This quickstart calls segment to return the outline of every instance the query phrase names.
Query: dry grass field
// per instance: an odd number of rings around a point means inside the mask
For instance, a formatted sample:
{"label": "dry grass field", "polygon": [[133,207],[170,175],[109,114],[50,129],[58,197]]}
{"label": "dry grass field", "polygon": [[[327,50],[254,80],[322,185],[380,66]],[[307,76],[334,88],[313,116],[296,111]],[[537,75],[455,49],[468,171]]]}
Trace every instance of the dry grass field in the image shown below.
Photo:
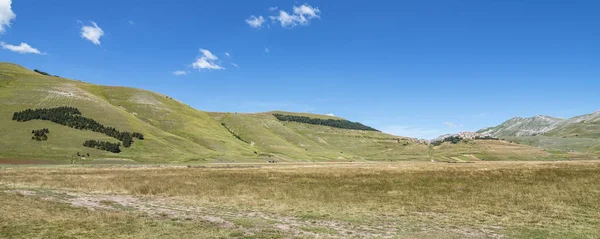
{"label": "dry grass field", "polygon": [[345,163],[210,165],[205,167],[97,166],[56,166],[40,167],[13,166],[0,168],[0,238],[362,238],[600,238],[600,162],[593,161],[529,162],[505,162],[443,163],[408,162],[390,163]]}

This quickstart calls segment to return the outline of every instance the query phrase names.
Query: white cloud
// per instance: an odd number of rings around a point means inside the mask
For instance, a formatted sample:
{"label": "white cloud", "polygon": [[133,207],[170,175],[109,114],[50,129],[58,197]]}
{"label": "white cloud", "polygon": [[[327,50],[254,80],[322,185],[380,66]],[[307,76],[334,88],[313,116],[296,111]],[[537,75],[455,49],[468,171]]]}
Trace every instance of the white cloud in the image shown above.
{"label": "white cloud", "polygon": [[90,22],[93,24],[90,26],[85,26],[87,25],[82,26],[81,31],[81,37],[86,39],[90,41],[94,44],[96,45],[100,45],[100,38],[104,35],[104,31],[94,22]]}
{"label": "white cloud", "polygon": [[226,69],[217,63],[214,61],[218,61],[218,57],[217,57],[208,50],[204,49],[199,49],[202,54],[202,56],[196,59],[196,61],[191,66],[195,69],[201,70],[202,69],[215,70]]}
{"label": "white cloud", "polygon": [[0,0],[0,34],[4,33],[6,31],[6,27],[10,27],[11,25],[11,21],[12,21],[16,18],[16,14],[12,11],[11,7],[12,1],[10,0]]}
{"label": "white cloud", "polygon": [[180,76],[185,75],[188,73],[185,71],[174,71],[173,74],[177,76]]}
{"label": "white cloud", "polygon": [[23,42],[19,45],[11,45],[4,42],[0,42],[0,46],[4,49],[8,50],[22,54],[39,54],[44,55],[46,54],[39,51],[39,50],[33,47],[26,43],[23,43]]}
{"label": "white cloud", "polygon": [[448,122],[444,122],[442,123],[450,128],[456,128],[457,127],[454,123]]}
{"label": "white cloud", "polygon": [[299,16],[306,16],[308,19],[319,18],[321,17],[317,14],[320,14],[320,10],[318,8],[314,8],[309,5],[305,4],[298,7],[296,6],[293,7],[294,14],[295,14]]}
{"label": "white cloud", "polygon": [[225,55],[228,57],[231,57],[230,53],[226,52],[225,51]]}
{"label": "white cloud", "polygon": [[329,113],[324,115],[333,117],[336,116],[332,113]]}
{"label": "white cloud", "polygon": [[299,6],[294,6],[292,15],[286,11],[280,10],[278,16],[270,16],[271,20],[279,22],[282,27],[288,27],[290,28],[299,25],[307,25],[310,23],[310,19],[319,18],[321,11],[318,9],[306,4]]}
{"label": "white cloud", "polygon": [[453,123],[449,122],[444,122],[442,123],[450,128],[459,128],[463,127],[462,123],[461,125],[457,125]]}
{"label": "white cloud", "polygon": [[272,7],[271,7],[267,10],[271,11],[275,11],[278,10],[278,7],[276,6]]}
{"label": "white cloud", "polygon": [[234,63],[230,63],[231,65],[237,68],[239,68],[239,66],[238,65]]}
{"label": "white cloud", "polygon": [[218,60],[218,57],[217,57],[208,50],[206,49],[200,49],[200,52],[204,55],[201,57],[206,57],[206,59],[211,60]]}
{"label": "white cloud", "polygon": [[245,20],[247,24],[251,26],[253,28],[261,28],[265,20],[263,16],[255,17],[257,16],[252,15],[247,19]]}

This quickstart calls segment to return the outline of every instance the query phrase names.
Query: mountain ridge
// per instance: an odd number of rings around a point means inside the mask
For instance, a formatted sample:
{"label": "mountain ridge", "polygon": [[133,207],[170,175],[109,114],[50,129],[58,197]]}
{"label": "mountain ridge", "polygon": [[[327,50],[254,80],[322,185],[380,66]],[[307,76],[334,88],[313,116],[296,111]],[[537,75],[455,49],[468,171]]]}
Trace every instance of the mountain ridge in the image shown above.
{"label": "mountain ridge", "polygon": [[565,120],[565,119],[548,116],[540,115],[535,116],[526,118],[519,117],[515,117],[508,120],[504,122],[497,126],[485,128],[480,130],[476,132],[482,134],[487,134],[495,137],[518,136],[533,136],[545,133],[553,129],[561,122]]}
{"label": "mountain ridge", "polygon": [[508,120],[496,126],[485,128],[478,131],[478,133],[487,134],[497,137],[506,137],[510,136],[517,137],[544,135],[562,137],[596,137],[600,136],[600,111],[596,111],[592,113],[576,116],[569,118],[559,118],[550,116],[538,115],[529,118],[515,117]]}

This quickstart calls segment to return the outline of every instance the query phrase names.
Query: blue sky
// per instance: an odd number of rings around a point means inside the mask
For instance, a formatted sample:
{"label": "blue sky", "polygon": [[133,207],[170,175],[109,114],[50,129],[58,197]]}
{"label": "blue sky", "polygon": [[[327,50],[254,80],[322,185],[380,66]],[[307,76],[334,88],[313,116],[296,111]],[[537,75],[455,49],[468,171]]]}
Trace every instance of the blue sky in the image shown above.
{"label": "blue sky", "polygon": [[99,84],[137,87],[170,95],[200,110],[211,111],[252,112],[280,110],[333,114],[370,125],[393,134],[423,138],[433,138],[441,134],[475,130],[494,125],[515,116],[547,115],[569,117],[599,110],[600,92],[600,1],[529,0],[397,1],[169,1],[113,0],[95,1],[0,0],[0,59],[66,77]]}

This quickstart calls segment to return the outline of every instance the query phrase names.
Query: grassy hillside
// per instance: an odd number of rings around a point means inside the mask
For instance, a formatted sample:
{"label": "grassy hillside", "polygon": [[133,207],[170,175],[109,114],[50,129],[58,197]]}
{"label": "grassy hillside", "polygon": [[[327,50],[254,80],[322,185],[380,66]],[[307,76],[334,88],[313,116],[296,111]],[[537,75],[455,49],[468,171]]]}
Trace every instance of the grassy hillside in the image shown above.
{"label": "grassy hillside", "polygon": [[561,123],[555,128],[544,135],[550,136],[563,137],[597,138],[595,139],[600,138],[600,111],[593,113],[579,116],[568,119]]}
{"label": "grassy hillside", "polygon": [[585,159],[590,157],[586,154],[556,150],[549,150],[525,145],[515,142],[500,140],[471,140],[467,141],[462,141],[456,144],[445,143],[439,146],[432,147],[432,159],[440,161],[478,161],[482,160],[487,161],[493,161],[530,160],[562,160]]}
{"label": "grassy hillside", "polygon": [[[427,159],[427,146],[413,141],[407,138],[390,135],[374,131],[369,131],[342,129],[318,125],[314,125],[295,122],[282,122],[273,116],[273,112],[252,114],[224,113],[211,113],[215,119],[221,122],[242,140],[254,146],[258,154],[265,156],[271,153],[273,157],[283,160],[345,160],[349,161],[364,160],[414,160]],[[314,118],[335,119],[339,118],[321,115],[292,113],[288,112],[275,112],[280,114],[306,116]]]}
{"label": "grassy hillside", "polygon": [[[88,152],[95,158],[126,158],[141,161],[203,161],[207,159],[249,159],[253,157],[249,146],[237,140],[225,129],[207,114],[160,94],[132,88],[99,86],[83,82],[42,75],[13,64],[0,63],[0,149],[0,156],[7,158],[39,158],[65,160],[73,159],[77,152]],[[81,146],[84,140],[91,139],[117,141],[102,134],[73,129],[46,121],[15,122],[11,120],[13,112],[20,111],[29,108],[47,108],[59,106],[71,106],[80,109],[84,116],[91,118],[105,125],[122,130],[139,132],[145,134],[145,140],[137,140],[131,148],[124,148],[122,153],[115,154]],[[32,141],[30,131],[39,128],[50,128],[50,140],[42,142]]]}
{"label": "grassy hillside", "polygon": [[[266,160],[285,161],[366,161],[429,160],[441,156],[454,157],[464,151],[462,145],[452,145],[433,148],[408,138],[390,135],[381,132],[339,128],[303,122],[280,121],[273,114],[291,115],[330,120],[338,123],[344,119],[333,116],[275,111],[271,112],[250,114],[226,113],[209,113],[197,110],[168,96],[134,88],[101,86],[84,82],[40,74],[10,63],[0,63],[0,159],[11,159],[50,160],[66,162],[78,159],[77,153],[92,155],[87,160],[125,159],[140,162],[159,162],[188,163],[262,161]],[[144,135],[144,140],[136,140],[130,148],[121,147],[122,153],[115,153],[84,147],[83,142],[87,140],[97,140],[115,143],[120,141],[100,133],[74,129],[48,121],[36,120],[22,122],[12,121],[13,113],[27,109],[50,108],[68,106],[78,108],[84,117],[90,118],[107,127],[113,127],[120,131],[138,132]],[[546,152],[531,149],[505,147],[501,145],[486,145],[490,150],[481,151],[486,158],[501,160],[525,160],[545,158]],[[31,139],[31,131],[47,127],[50,131],[48,141],[36,141]],[[346,121],[338,127],[349,126]],[[530,152],[523,155],[521,149]]]}
{"label": "grassy hillside", "polygon": [[599,155],[600,151],[600,139],[596,138],[568,137],[534,136],[536,137],[507,137],[504,139],[509,140],[523,144],[532,146],[559,150],[568,152],[573,151],[582,153],[587,154],[595,155]]}

